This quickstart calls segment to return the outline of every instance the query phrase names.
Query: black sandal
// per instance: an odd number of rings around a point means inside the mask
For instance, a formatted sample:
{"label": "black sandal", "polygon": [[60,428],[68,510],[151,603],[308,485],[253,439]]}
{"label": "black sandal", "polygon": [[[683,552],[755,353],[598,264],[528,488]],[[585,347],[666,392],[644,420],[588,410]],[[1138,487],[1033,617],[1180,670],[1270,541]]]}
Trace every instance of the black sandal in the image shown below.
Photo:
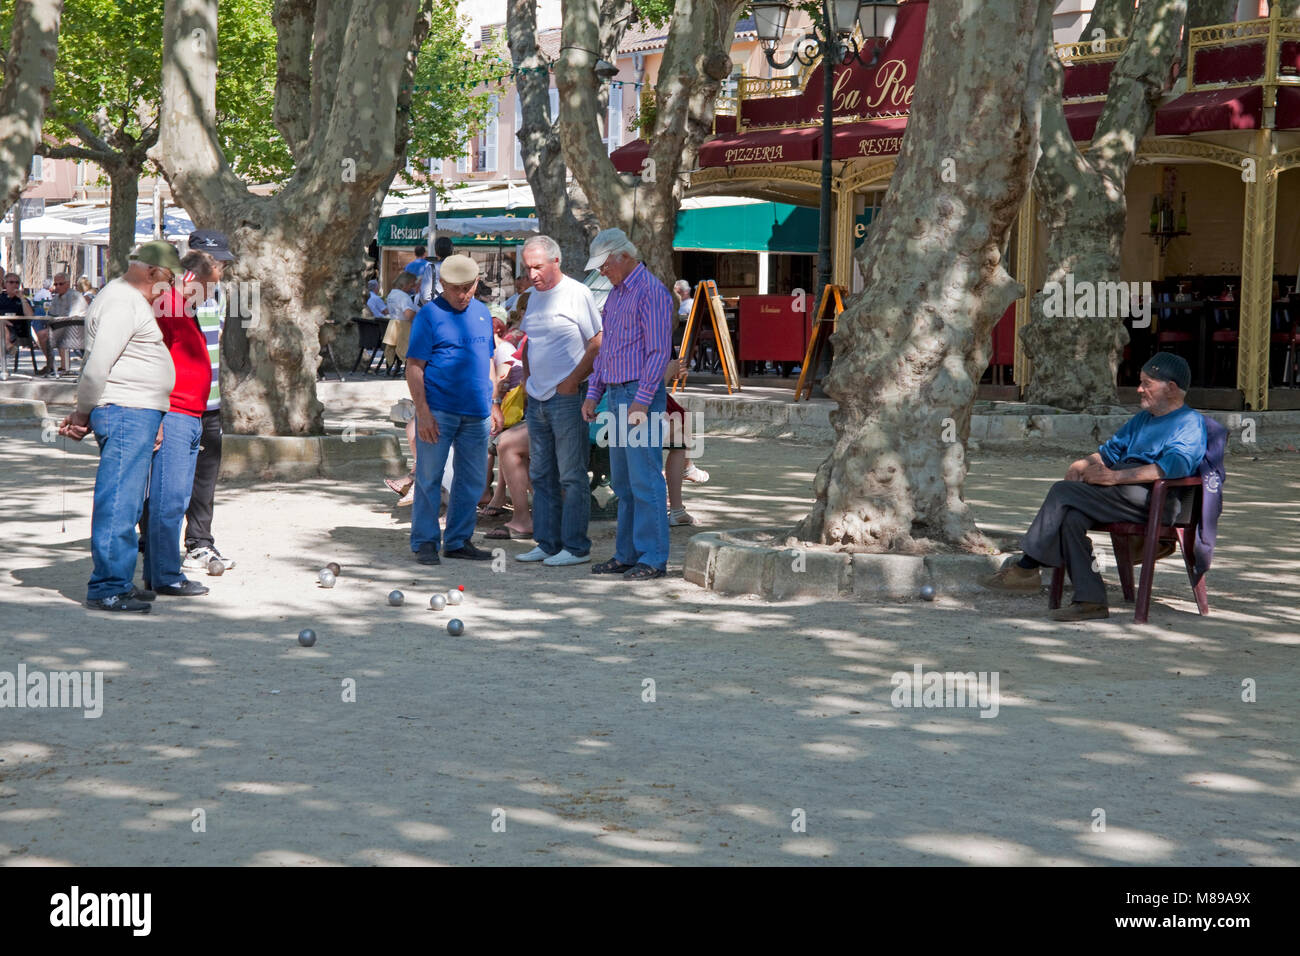
{"label": "black sandal", "polygon": [[644,580],[664,577],[666,574],[666,570],[656,568],[644,563],[639,563],[623,574],[625,579],[632,580]]}
{"label": "black sandal", "polygon": [[623,574],[637,566],[619,562],[615,557],[605,562],[593,566],[591,570],[593,574]]}

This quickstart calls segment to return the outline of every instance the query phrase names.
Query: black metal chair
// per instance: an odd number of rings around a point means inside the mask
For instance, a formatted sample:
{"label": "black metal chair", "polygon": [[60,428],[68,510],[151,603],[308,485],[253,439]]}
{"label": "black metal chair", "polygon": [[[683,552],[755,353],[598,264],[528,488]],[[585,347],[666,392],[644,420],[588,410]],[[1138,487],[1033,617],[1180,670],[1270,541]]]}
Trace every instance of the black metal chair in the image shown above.
{"label": "black metal chair", "polygon": [[16,328],[12,320],[10,320],[9,330],[10,338],[14,347],[14,357],[13,372],[17,374],[20,357],[20,352],[23,347],[30,349],[33,376],[37,373],[36,353],[38,348],[34,335],[30,329],[30,324],[25,325],[25,330]]}
{"label": "black metal chair", "polygon": [[366,352],[370,353],[364,370],[364,374],[370,374],[378,355],[381,369],[384,352],[383,337],[388,321],[354,316],[353,321],[358,326],[359,349],[351,371],[356,372],[357,368]]}

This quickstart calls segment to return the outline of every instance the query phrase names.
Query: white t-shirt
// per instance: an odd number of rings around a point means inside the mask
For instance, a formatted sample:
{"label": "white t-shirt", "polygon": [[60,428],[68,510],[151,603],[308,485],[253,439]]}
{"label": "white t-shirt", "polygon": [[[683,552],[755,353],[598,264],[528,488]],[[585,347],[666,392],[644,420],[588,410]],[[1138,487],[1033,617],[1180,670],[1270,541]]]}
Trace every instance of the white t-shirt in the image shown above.
{"label": "white t-shirt", "polygon": [[601,317],[591,292],[584,284],[565,275],[554,288],[544,292],[533,288],[521,326],[528,339],[528,377],[526,390],[529,397],[541,401],[549,400],[555,393],[556,388],[578,365],[585,351],[587,342],[601,331]]}
{"label": "white t-shirt", "polygon": [[367,305],[372,314],[375,318],[383,318],[387,317],[387,308],[384,300],[376,292],[372,291],[368,294]]}
{"label": "white t-shirt", "polygon": [[509,368],[521,361],[513,357],[519,346],[501,338],[496,346],[494,357],[494,362],[498,369],[499,376],[504,376]]}
{"label": "white t-shirt", "polygon": [[394,320],[402,320],[406,318],[405,314],[406,310],[418,310],[417,306],[408,293],[394,287],[387,296],[388,318]]}

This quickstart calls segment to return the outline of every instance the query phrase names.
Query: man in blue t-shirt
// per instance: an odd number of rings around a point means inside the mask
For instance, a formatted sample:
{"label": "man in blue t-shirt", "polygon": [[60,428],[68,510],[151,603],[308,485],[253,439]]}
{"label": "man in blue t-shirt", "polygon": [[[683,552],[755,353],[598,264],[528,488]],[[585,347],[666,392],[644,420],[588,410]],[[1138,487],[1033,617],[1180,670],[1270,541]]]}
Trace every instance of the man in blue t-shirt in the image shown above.
{"label": "man in blue t-shirt", "polygon": [[[443,557],[488,560],[492,553],[477,548],[470,540],[475,528],[478,501],[486,485],[486,467],[489,436],[501,430],[503,423],[500,401],[493,398],[496,382],[492,317],[485,306],[472,297],[479,277],[477,264],[465,255],[452,255],[441,264],[443,293],[419,310],[412,321],[406,360],[406,378],[416,410],[417,451],[411,538],[411,547],[421,564],[439,565],[439,545],[444,543]],[[444,541],[439,522],[442,479],[448,456],[454,448],[453,478]]]}
{"label": "man in blue t-shirt", "polygon": [[[1023,540],[1023,555],[1006,563],[984,586],[1001,590],[1038,593],[1041,566],[1065,567],[1074,586],[1073,604],[1050,612],[1053,620],[1074,621],[1108,617],[1105,585],[1096,568],[1087,532],[1094,524],[1119,522],[1146,523],[1151,482],[1161,478],[1176,479],[1197,474],[1206,452],[1207,432],[1203,416],[1183,403],[1191,380],[1189,364],[1177,354],[1162,352],[1150,358],[1141,371],[1138,393],[1142,409],[1092,455],[1071,464],[1064,479],[1053,486]],[[1173,523],[1186,505],[1185,496],[1172,493],[1166,501],[1163,523]]]}

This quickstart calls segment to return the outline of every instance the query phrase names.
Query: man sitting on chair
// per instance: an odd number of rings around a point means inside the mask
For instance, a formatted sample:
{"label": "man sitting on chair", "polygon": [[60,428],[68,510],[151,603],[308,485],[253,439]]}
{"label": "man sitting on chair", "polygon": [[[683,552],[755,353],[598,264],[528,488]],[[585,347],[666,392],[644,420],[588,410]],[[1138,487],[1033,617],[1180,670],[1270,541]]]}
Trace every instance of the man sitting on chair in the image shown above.
{"label": "man sitting on chair", "polygon": [[[1109,617],[1104,583],[1096,568],[1087,531],[1096,524],[1117,522],[1146,523],[1151,482],[1160,479],[1178,479],[1196,474],[1207,451],[1207,432],[1202,415],[1183,403],[1191,380],[1188,362],[1174,353],[1159,352],[1142,367],[1138,392],[1141,410],[1093,454],[1070,465],[1064,480],[1055,483],[1022,541],[1023,555],[1009,561],[984,586],[1000,590],[1037,593],[1040,585],[1040,566],[1065,567],[1074,586],[1073,604],[1050,612],[1052,620],[1075,621]],[[1164,524],[1174,523],[1185,506],[1184,495],[1171,494],[1165,504]]]}

